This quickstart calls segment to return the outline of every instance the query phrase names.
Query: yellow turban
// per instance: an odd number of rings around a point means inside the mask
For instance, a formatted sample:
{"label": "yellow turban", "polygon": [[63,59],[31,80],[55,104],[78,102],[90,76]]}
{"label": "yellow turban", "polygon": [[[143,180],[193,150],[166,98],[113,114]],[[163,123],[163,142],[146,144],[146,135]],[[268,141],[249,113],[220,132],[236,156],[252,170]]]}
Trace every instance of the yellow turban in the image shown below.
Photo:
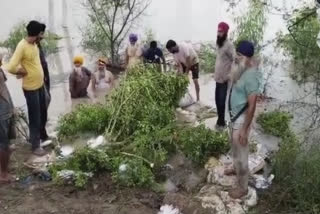
{"label": "yellow turban", "polygon": [[73,63],[75,64],[79,64],[83,65],[84,61],[84,58],[81,56],[75,56],[73,59]]}

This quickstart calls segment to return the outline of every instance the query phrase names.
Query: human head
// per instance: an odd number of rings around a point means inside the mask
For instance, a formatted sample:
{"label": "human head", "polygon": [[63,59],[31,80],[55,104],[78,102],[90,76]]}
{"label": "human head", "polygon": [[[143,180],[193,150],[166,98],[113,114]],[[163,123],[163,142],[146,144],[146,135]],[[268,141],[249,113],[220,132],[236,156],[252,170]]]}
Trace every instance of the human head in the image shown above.
{"label": "human head", "polygon": [[236,83],[240,78],[247,68],[252,65],[252,60],[254,53],[254,46],[251,42],[247,41],[241,41],[238,45],[236,51],[237,52],[234,65],[233,64],[232,75],[232,79],[233,83]]}
{"label": "human head", "polygon": [[235,60],[238,61],[242,61],[243,59],[246,63],[247,64],[249,63],[254,55],[254,47],[253,43],[245,40],[244,41],[240,41],[236,49],[237,55]]}
{"label": "human head", "polygon": [[217,45],[220,47],[222,47],[224,43],[228,36],[229,26],[227,23],[224,22],[220,22],[222,23],[219,23],[218,27],[217,38]]}
{"label": "human head", "polygon": [[167,50],[171,53],[174,54],[179,52],[179,47],[175,41],[173,40],[169,40],[166,45]]}
{"label": "human head", "polygon": [[129,35],[129,40],[131,45],[137,44],[136,43],[138,40],[138,36],[137,35],[132,33],[132,34]]}
{"label": "human head", "polygon": [[99,71],[103,71],[105,69],[108,62],[108,60],[104,58],[100,58],[98,61],[98,69]]}
{"label": "human head", "polygon": [[41,25],[41,31],[39,35],[39,42],[44,39],[45,29],[46,31],[46,25],[42,23],[40,23]]}
{"label": "human head", "polygon": [[84,58],[81,56],[75,56],[73,59],[74,66],[77,67],[77,68],[82,66],[84,62]]}
{"label": "human head", "polygon": [[155,41],[151,41],[150,46],[150,48],[154,49],[157,48],[157,42]]}
{"label": "human head", "polygon": [[43,28],[42,24],[37,21],[33,21],[35,20],[29,22],[26,28],[27,30],[27,34],[29,38],[32,42],[37,42],[35,41],[39,40],[39,36],[41,32],[41,31]]}

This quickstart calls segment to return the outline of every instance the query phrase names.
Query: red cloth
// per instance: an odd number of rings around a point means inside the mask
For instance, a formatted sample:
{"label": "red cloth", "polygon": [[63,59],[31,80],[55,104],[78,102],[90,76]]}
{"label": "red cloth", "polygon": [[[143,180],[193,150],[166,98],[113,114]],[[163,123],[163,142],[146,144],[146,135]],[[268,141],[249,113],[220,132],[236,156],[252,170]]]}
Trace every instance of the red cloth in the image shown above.
{"label": "red cloth", "polygon": [[228,33],[229,29],[229,25],[227,23],[223,22],[222,22],[220,23],[219,23],[218,27],[218,31],[221,31],[225,33]]}

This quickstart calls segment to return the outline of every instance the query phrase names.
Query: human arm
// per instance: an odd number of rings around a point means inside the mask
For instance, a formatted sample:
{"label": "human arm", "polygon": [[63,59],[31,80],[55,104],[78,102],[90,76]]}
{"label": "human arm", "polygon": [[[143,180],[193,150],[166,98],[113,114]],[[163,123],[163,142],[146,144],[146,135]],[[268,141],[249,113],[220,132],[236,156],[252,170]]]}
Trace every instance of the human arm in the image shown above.
{"label": "human arm", "polygon": [[163,68],[165,73],[167,71],[167,67],[166,62],[164,55],[162,55],[161,59],[163,63]]}
{"label": "human arm", "polygon": [[240,138],[239,140],[240,144],[245,145],[247,145],[248,141],[249,129],[253,119],[255,113],[256,107],[256,103],[258,95],[257,94],[253,94],[248,96],[248,106],[247,111],[245,115],[245,120],[240,132]]}
{"label": "human arm", "polygon": [[24,50],[22,45],[18,44],[15,51],[10,60],[9,63],[3,66],[4,70],[5,70],[10,73],[15,75],[19,75],[23,76],[27,74],[28,73],[24,70],[26,69],[18,69],[18,67],[21,63],[23,56],[23,54]]}
{"label": "human arm", "polygon": [[69,89],[72,99],[75,95],[75,77],[74,72],[72,72],[69,77]]}
{"label": "human arm", "polygon": [[94,74],[92,74],[91,79],[91,85],[93,93],[95,94],[96,90],[96,84],[97,82]]}
{"label": "human arm", "polygon": [[247,97],[247,101],[248,107],[245,116],[245,120],[240,132],[240,138],[239,142],[243,145],[246,145],[248,142],[248,136],[250,128],[255,112],[257,99],[260,92],[259,90],[260,88],[259,74],[258,71],[254,72],[255,71],[246,71],[251,73],[247,73],[248,76],[247,76],[245,84],[245,89]]}

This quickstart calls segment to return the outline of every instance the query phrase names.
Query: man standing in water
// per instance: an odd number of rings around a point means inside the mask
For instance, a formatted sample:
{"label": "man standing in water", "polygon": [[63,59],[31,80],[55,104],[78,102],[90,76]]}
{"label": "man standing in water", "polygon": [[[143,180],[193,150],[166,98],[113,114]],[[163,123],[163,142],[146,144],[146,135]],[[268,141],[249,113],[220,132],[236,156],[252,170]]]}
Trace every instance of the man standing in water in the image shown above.
{"label": "man standing in water", "polygon": [[237,47],[236,51],[237,53],[235,60],[235,67],[232,76],[232,85],[229,102],[229,108],[231,120],[232,145],[233,161],[233,168],[225,171],[226,175],[237,174],[237,187],[228,192],[231,197],[236,199],[245,196],[248,192],[248,180],[249,176],[248,161],[249,149],[248,142],[248,138],[250,131],[250,127],[255,113],[257,97],[260,93],[259,89],[260,83],[260,75],[257,68],[257,65],[253,58],[254,52],[254,47],[252,43],[248,41],[241,41]]}
{"label": "man standing in water", "polygon": [[215,100],[218,114],[218,118],[216,126],[217,130],[224,129],[226,125],[225,120],[225,107],[227,94],[229,77],[234,59],[235,52],[233,44],[228,40],[228,35],[229,27],[227,23],[221,22],[218,26],[217,47],[217,55],[215,67],[215,73],[214,77],[216,82],[215,96]]}
{"label": "man standing in water", "polygon": [[[1,171],[0,176],[0,183],[8,183],[12,181],[12,179],[9,173],[8,167],[11,153],[12,152],[9,146],[10,140],[15,138],[16,136],[14,124],[14,108],[13,103],[6,84],[6,77],[2,69],[0,68],[0,167]],[[2,55],[0,55],[0,67],[2,62]]]}
{"label": "man standing in water", "polygon": [[[41,65],[39,49],[38,50],[37,42],[40,38],[40,34],[42,30],[42,26],[39,22],[35,21],[31,21],[27,26],[27,37],[19,42],[13,55],[9,63],[3,67],[4,69],[10,72],[10,73],[23,76],[23,91],[26,99],[28,110],[29,125],[30,137],[30,141],[32,145],[32,150],[34,155],[41,156],[45,155],[46,153],[40,146],[40,137],[44,126],[45,126],[43,117],[46,115],[43,113],[47,111],[46,106],[44,83],[44,77],[43,70]],[[22,68],[18,69],[17,68],[20,64]]]}
{"label": "man standing in water", "polygon": [[196,52],[193,48],[191,44],[185,43],[184,42],[179,44],[179,45],[174,41],[173,40],[169,40],[166,45],[167,50],[171,53],[173,54],[175,60],[178,65],[178,70],[180,73],[184,73],[188,74],[191,70],[196,93],[197,101],[200,101],[200,88],[198,80],[199,78],[199,61],[198,56]]}
{"label": "man standing in water", "polygon": [[143,51],[142,48],[138,42],[138,36],[135,34],[130,34],[129,36],[129,40],[130,44],[128,46],[126,50],[126,65],[127,69],[129,69],[142,62]]}
{"label": "man standing in water", "polygon": [[69,81],[69,87],[70,93],[72,98],[83,98],[88,97],[88,94],[87,89],[90,83],[91,77],[91,73],[87,68],[83,66],[84,60],[85,59],[81,56],[77,56],[73,58],[74,67],[72,73],[70,74]]}
{"label": "man standing in water", "polygon": [[114,79],[114,77],[112,73],[108,70],[107,69],[107,59],[100,58],[98,61],[97,70],[93,75],[92,78],[92,88],[93,92],[95,95],[96,97],[96,93],[97,89],[107,91],[113,87]]}

